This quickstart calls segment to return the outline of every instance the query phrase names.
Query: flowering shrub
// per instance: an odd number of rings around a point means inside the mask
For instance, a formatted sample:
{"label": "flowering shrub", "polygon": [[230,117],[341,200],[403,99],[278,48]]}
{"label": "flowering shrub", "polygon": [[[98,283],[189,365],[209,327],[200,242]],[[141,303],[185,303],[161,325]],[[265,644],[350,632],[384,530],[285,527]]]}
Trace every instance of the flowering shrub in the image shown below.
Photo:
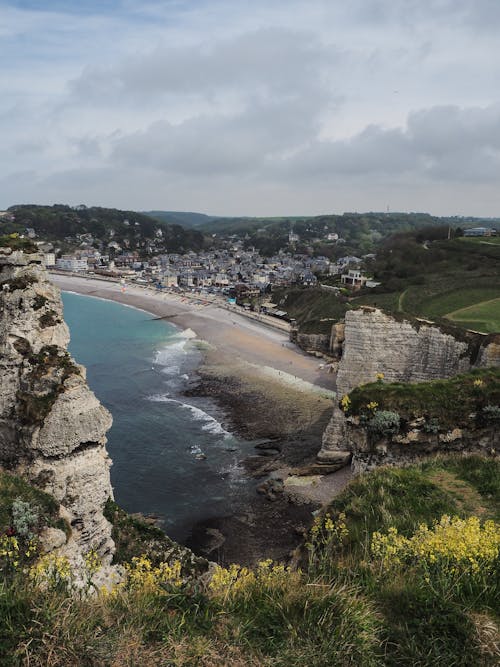
{"label": "flowering shrub", "polygon": [[366,404],[366,408],[370,411],[375,413],[379,405],[378,402],[374,401],[370,401],[370,402]]}
{"label": "flowering shrub", "polygon": [[323,516],[317,516],[314,521],[310,531],[310,539],[306,544],[309,554],[309,570],[318,574],[325,574],[330,569],[332,562],[332,553],[338,549],[346,540],[349,534],[346,522],[346,514],[340,513],[334,522],[329,512]]}
{"label": "flowering shrub", "polygon": [[29,576],[34,585],[39,588],[52,590],[69,589],[74,582],[73,575],[70,564],[67,558],[53,553],[49,553],[39,558],[33,566],[29,570]]}
{"label": "flowering shrub", "polygon": [[414,565],[427,572],[439,570],[440,573],[462,576],[473,576],[479,573],[483,576],[493,572],[498,565],[500,550],[500,524],[490,520],[481,525],[479,518],[474,516],[466,519],[444,515],[431,529],[422,523],[412,537],[407,538],[399,534],[396,528],[390,528],[387,534],[376,532],[372,535],[371,554],[384,570],[392,570],[403,563]]}
{"label": "flowering shrub", "polygon": [[380,372],[379,372],[377,373],[376,374],[376,380],[379,382],[383,381],[384,377],[385,377],[384,373]]}
{"label": "flowering shrub", "polygon": [[17,568],[21,562],[33,556],[37,550],[37,541],[33,538],[26,543],[22,542],[14,535],[5,535],[0,536],[0,571],[4,576]]}
{"label": "flowering shrub", "polygon": [[181,576],[181,563],[177,560],[170,564],[163,562],[157,566],[153,566],[150,559],[144,555],[132,558],[132,562],[124,565],[127,573],[126,588],[134,590],[141,590],[145,592],[161,593],[168,589],[179,589],[183,584],[183,579]]}
{"label": "flowering shrub", "polygon": [[289,578],[291,570],[283,565],[274,565],[272,559],[268,559],[258,563],[257,568],[253,570],[247,568],[236,564],[232,564],[227,568],[217,567],[210,582],[209,589],[213,596],[220,600],[227,601],[247,592],[255,586],[260,589],[265,588],[267,589],[282,586]]}

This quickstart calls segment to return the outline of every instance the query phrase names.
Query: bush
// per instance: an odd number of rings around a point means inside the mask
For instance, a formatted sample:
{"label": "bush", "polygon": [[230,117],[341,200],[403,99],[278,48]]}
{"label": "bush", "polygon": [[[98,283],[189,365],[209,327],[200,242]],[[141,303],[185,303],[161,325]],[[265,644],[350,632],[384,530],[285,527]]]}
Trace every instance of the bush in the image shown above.
{"label": "bush", "polygon": [[376,412],[372,418],[368,421],[367,427],[370,434],[375,437],[390,437],[397,434],[400,429],[400,417],[398,413],[391,411],[382,410]]}
{"label": "bush", "polygon": [[482,414],[487,422],[495,422],[500,421],[500,406],[492,405],[486,405],[482,410]]}
{"label": "bush", "polygon": [[439,421],[435,418],[431,418],[427,420],[423,426],[423,431],[430,434],[436,434],[440,431],[440,426]]}
{"label": "bush", "polygon": [[39,512],[28,503],[17,497],[12,504],[12,517],[13,527],[18,535],[23,538],[30,539],[34,536],[33,530],[37,525],[39,517]]}

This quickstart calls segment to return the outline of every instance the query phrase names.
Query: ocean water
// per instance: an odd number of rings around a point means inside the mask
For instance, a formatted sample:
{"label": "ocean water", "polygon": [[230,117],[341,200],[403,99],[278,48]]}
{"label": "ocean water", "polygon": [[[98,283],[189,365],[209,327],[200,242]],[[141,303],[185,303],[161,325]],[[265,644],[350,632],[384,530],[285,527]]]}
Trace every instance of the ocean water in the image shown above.
{"label": "ocean water", "polygon": [[127,511],[157,515],[168,535],[182,543],[188,538],[193,525],[204,519],[232,514],[245,504],[254,488],[244,474],[239,462],[253,450],[253,444],[237,438],[222,426],[223,415],[211,400],[182,397],[182,391],[194,377],[201,356],[187,333],[143,311],[112,302],[71,293],[63,293],[64,316],[71,333],[70,352],[78,362],[86,366],[88,384],[113,416],[113,425],[108,434],[108,450],[113,461],[111,476],[116,501]]}

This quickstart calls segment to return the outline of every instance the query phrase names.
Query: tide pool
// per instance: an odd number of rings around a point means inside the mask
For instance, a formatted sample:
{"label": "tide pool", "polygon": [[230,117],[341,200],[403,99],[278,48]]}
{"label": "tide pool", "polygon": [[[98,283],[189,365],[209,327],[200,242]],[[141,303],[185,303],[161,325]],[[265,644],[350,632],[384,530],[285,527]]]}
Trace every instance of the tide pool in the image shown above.
{"label": "tide pool", "polygon": [[139,512],[159,516],[168,535],[181,542],[187,539],[194,524],[208,518],[232,514],[247,502],[253,492],[253,485],[245,477],[239,463],[252,449],[252,444],[237,438],[226,430],[221,423],[223,416],[215,405],[207,399],[184,398],[181,391],[193,377],[201,356],[187,335],[167,322],[155,319],[148,313],[113,302],[71,293],[63,293],[64,316],[71,333],[70,352],[75,359],[86,367],[89,386],[113,415],[113,425],[108,434],[108,450],[113,462],[111,477],[116,502],[129,512]]}

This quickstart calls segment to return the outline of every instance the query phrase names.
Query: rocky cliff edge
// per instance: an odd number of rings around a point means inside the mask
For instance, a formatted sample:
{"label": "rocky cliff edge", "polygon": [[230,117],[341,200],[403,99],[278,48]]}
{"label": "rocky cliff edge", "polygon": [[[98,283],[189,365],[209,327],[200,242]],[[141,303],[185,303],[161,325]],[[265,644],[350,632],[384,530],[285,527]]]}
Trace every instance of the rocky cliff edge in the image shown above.
{"label": "rocky cliff edge", "polygon": [[104,566],[110,564],[114,550],[110,524],[103,515],[104,504],[112,497],[109,471],[111,462],[106,450],[106,434],[112,423],[111,415],[99,402],[86,383],[85,369],[74,361],[67,351],[69,332],[63,319],[60,292],[49,280],[41,256],[34,252],[19,251],[8,247],[0,247],[0,466],[25,477],[34,485],[53,496],[61,504],[61,513],[71,529],[67,535],[51,535],[45,550],[60,549],[76,566],[83,555],[92,550],[98,553]]}

